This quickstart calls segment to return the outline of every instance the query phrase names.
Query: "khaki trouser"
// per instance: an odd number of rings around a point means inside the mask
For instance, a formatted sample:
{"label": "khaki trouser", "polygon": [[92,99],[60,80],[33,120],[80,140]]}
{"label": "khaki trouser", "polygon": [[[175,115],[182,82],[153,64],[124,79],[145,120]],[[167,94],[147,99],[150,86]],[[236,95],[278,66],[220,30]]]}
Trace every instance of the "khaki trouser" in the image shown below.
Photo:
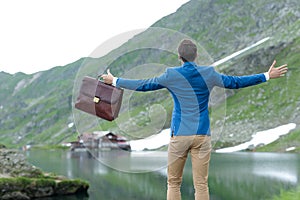
{"label": "khaki trouser", "polygon": [[180,189],[182,180],[183,170],[189,152],[190,152],[192,164],[193,181],[194,185],[195,193],[195,200],[209,200],[208,177],[209,163],[210,159],[211,147],[211,141],[210,136],[200,135],[195,135],[191,136],[175,136],[171,138],[168,151],[168,183],[167,200],[181,200],[181,196]]}

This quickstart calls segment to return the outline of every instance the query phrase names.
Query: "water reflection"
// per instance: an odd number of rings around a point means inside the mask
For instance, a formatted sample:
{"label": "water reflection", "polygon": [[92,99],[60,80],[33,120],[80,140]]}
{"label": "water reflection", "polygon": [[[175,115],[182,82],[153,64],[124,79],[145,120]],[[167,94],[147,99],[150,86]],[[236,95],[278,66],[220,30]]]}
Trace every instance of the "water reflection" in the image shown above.
{"label": "water reflection", "polygon": [[[166,152],[157,152],[127,153],[115,151],[99,152],[92,155],[86,152],[42,151],[30,151],[27,156],[32,163],[46,171],[53,172],[67,176],[71,178],[81,178],[90,182],[89,196],[89,200],[137,199],[151,199],[156,200],[165,199],[167,179],[166,168],[159,167],[167,160],[167,156]],[[256,153],[239,153],[223,154],[213,153],[211,157],[209,183],[211,196],[211,200],[237,200],[268,199],[274,195],[279,194],[281,189],[290,189],[299,186],[300,160],[300,156],[296,154]],[[185,167],[182,188],[182,199],[193,199],[193,189],[191,163],[189,158]],[[121,171],[107,166],[118,166]],[[50,200],[57,200],[62,197],[57,197]],[[81,197],[71,197],[77,199],[84,199]]]}
{"label": "water reflection", "polygon": [[262,177],[266,177],[272,179],[276,181],[284,182],[287,184],[297,185],[298,181],[298,177],[297,162],[293,162],[294,160],[294,155],[292,154],[283,154],[265,153],[262,153],[258,154],[250,154],[254,163],[253,169],[252,173],[257,176]]}
{"label": "water reflection", "polygon": [[262,153],[261,153],[234,153],[230,154],[215,154],[212,159],[210,170],[210,185],[213,192],[223,199],[238,199],[240,198],[244,200],[261,199],[267,199],[275,195],[278,195],[282,189],[290,189],[299,185],[299,167],[300,163],[299,155],[293,154]]}

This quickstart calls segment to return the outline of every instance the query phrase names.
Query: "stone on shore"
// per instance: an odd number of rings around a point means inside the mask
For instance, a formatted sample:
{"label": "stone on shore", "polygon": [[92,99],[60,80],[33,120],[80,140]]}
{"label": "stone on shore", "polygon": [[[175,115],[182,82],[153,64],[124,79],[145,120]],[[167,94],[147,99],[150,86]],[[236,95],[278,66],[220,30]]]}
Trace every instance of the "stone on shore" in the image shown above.
{"label": "stone on shore", "polygon": [[61,195],[82,194],[87,196],[87,192],[89,185],[87,182],[80,180],[67,179],[67,178],[60,176],[56,176],[47,174],[27,162],[24,155],[18,151],[4,148],[0,148],[0,200],[6,200],[10,199],[17,200],[26,200],[28,199],[45,197]]}

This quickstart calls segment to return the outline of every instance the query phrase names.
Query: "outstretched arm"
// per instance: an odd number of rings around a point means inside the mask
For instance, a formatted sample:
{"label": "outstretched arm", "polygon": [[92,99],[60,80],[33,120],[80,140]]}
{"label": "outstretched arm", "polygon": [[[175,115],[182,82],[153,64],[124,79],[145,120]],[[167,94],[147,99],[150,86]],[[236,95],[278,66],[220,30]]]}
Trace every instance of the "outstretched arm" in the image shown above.
{"label": "outstretched arm", "polygon": [[267,73],[261,74],[257,74],[245,76],[229,76],[221,74],[221,76],[218,75],[218,73],[215,74],[216,86],[223,87],[231,89],[235,89],[242,88],[259,84],[267,81],[271,79],[279,78],[283,76],[287,73],[287,64],[283,65],[279,67],[275,68],[276,60],[274,60]]}
{"label": "outstretched arm", "polygon": [[[115,86],[120,87],[131,90],[142,91],[151,91],[160,89],[165,88],[159,82],[158,77],[156,77],[149,79],[138,79],[140,80],[135,79],[131,79],[117,78],[112,75],[108,69],[106,74],[101,75],[101,76],[106,84],[111,84]],[[159,77],[163,77],[163,74],[162,76]]]}

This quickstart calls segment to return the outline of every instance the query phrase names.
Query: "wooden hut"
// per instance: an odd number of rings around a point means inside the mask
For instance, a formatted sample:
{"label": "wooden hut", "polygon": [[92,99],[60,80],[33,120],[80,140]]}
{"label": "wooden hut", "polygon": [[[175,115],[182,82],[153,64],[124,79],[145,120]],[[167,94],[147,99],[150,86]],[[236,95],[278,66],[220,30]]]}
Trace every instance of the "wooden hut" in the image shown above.
{"label": "wooden hut", "polygon": [[[108,131],[96,131],[92,133],[85,133],[77,140],[81,142],[86,148],[93,149],[107,150],[116,149],[131,150],[130,144],[129,143],[125,137],[120,136]],[[74,146],[76,149],[77,144],[76,146]]]}

